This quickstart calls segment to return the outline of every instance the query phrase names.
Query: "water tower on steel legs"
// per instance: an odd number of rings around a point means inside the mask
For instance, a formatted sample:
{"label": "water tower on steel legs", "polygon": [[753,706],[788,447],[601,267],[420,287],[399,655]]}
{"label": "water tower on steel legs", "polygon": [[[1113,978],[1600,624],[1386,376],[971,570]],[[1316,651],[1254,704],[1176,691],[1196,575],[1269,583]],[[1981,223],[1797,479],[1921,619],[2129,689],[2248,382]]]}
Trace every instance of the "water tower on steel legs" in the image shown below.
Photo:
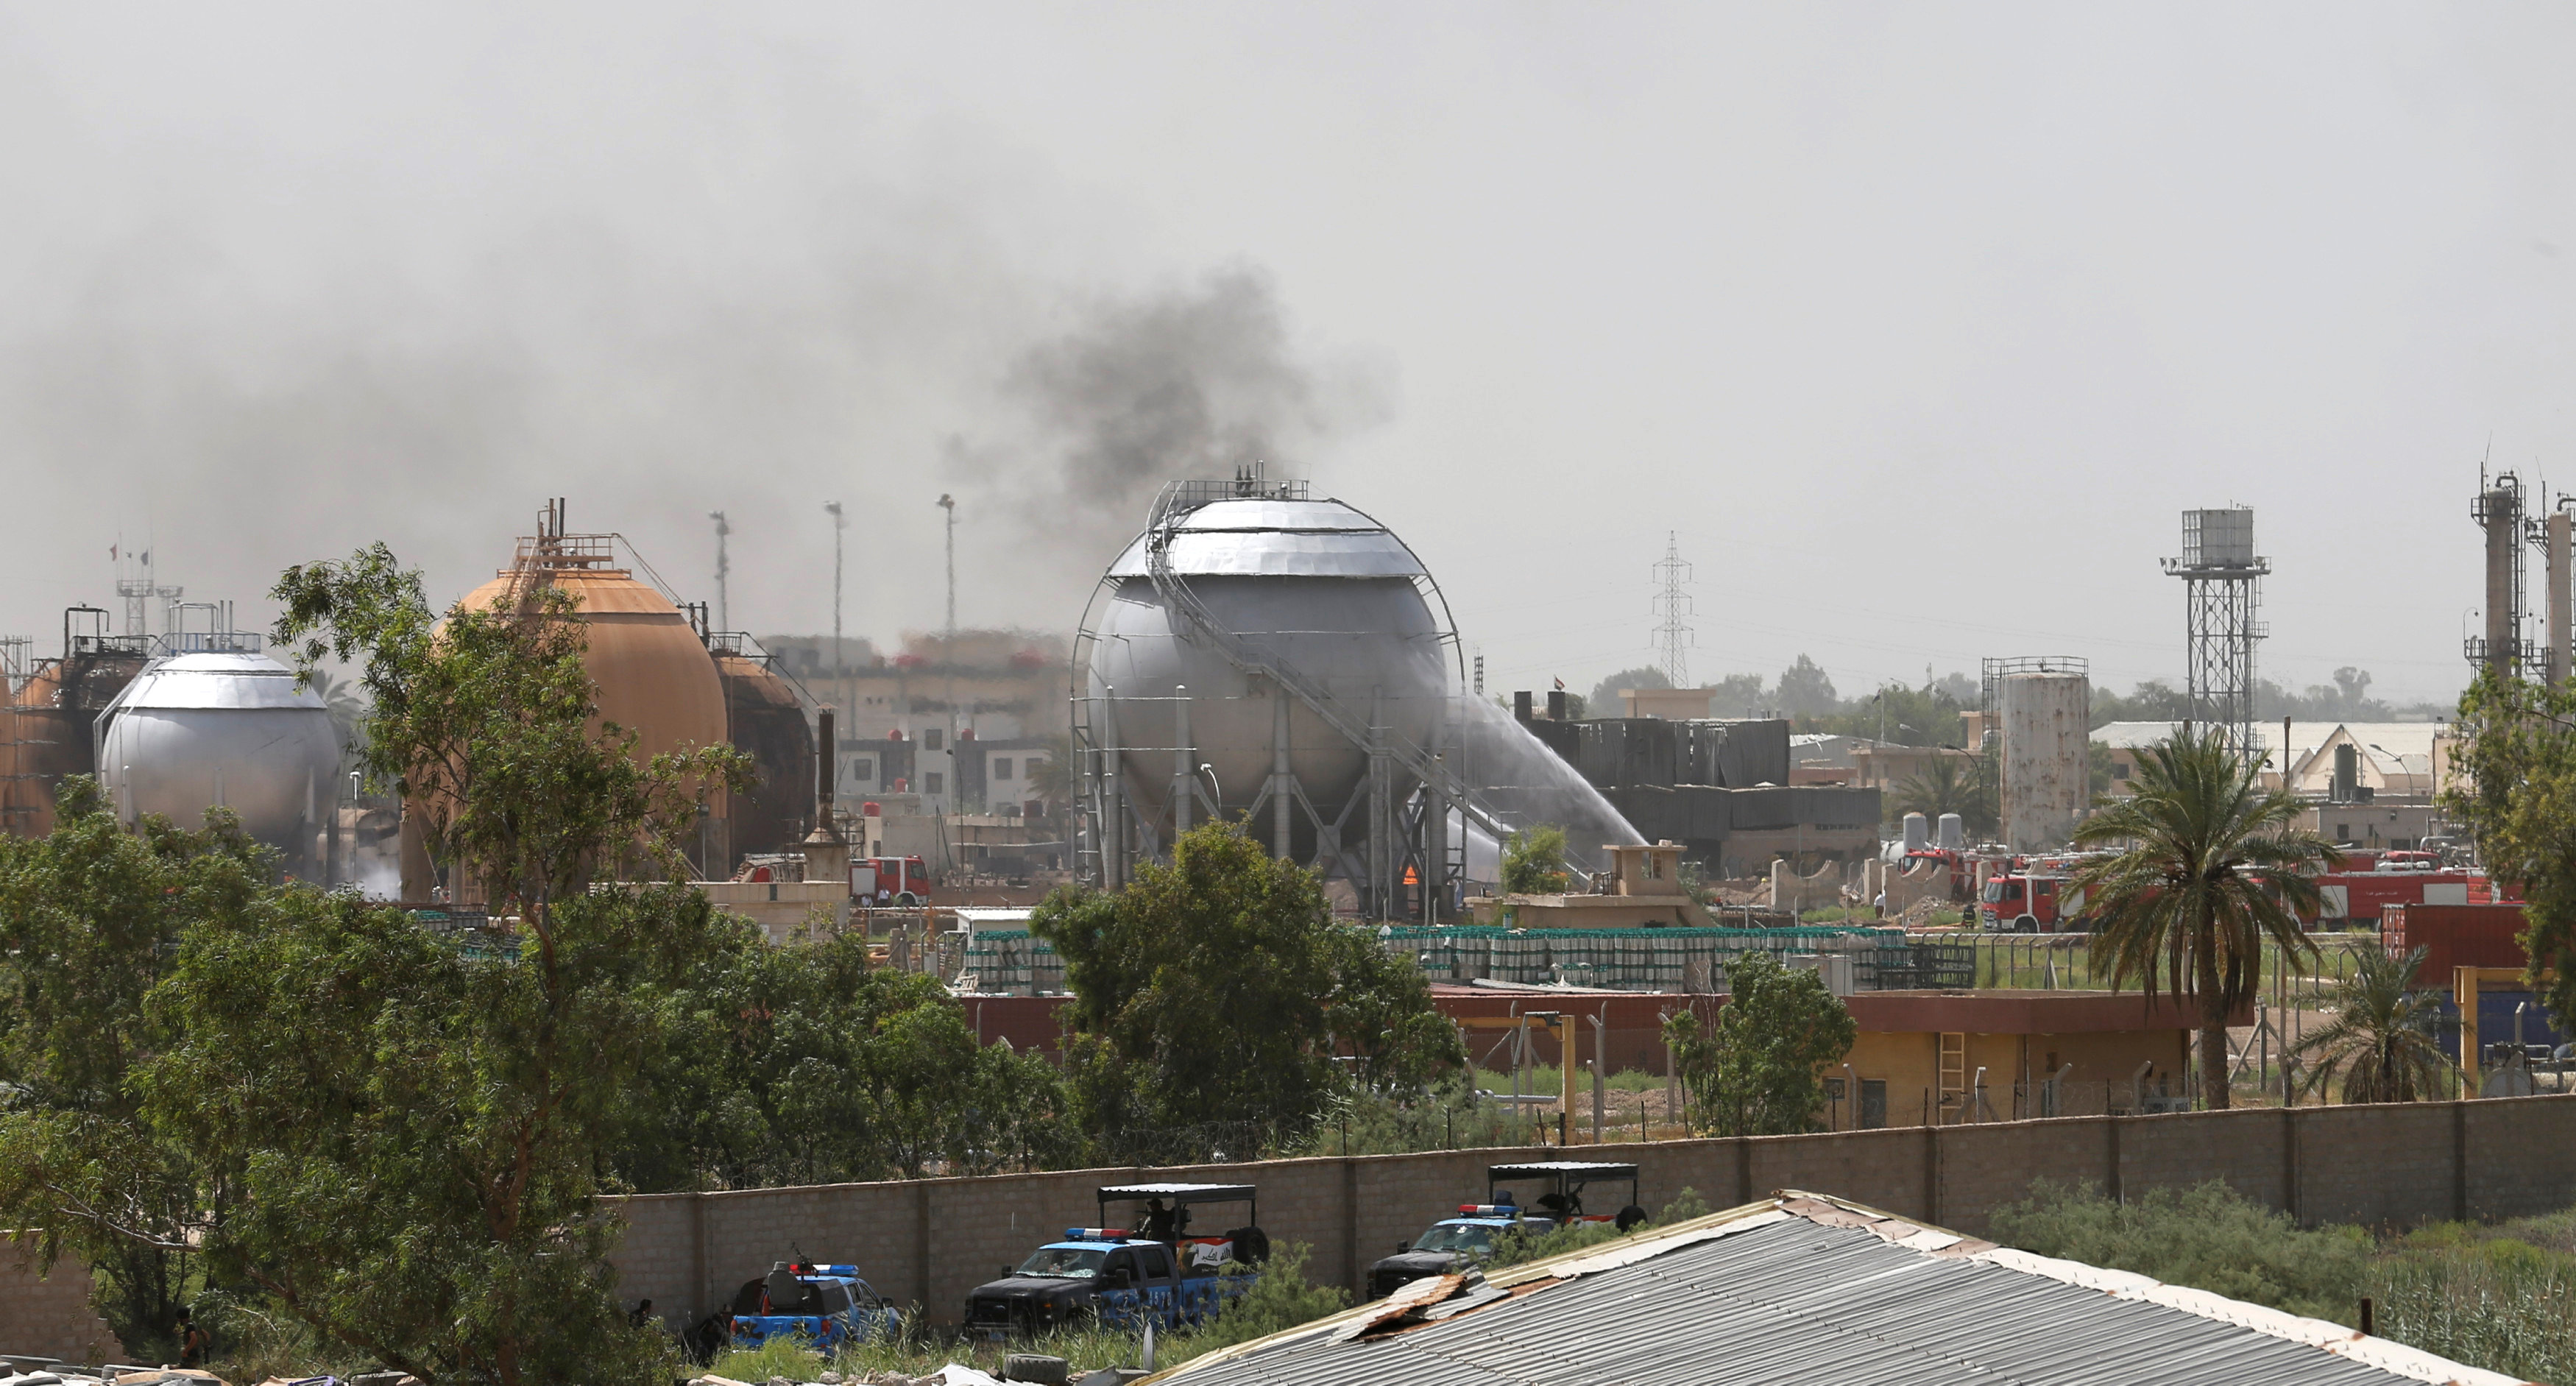
{"label": "water tower on steel legs", "polygon": [[2167,574],[2183,579],[2186,588],[2188,717],[2197,726],[2222,730],[2238,755],[2259,758],[2264,748],[2254,729],[2255,644],[2269,633],[2259,618],[2260,580],[2270,572],[2268,559],[2256,555],[2251,507],[2183,511],[2183,555],[2163,562]]}

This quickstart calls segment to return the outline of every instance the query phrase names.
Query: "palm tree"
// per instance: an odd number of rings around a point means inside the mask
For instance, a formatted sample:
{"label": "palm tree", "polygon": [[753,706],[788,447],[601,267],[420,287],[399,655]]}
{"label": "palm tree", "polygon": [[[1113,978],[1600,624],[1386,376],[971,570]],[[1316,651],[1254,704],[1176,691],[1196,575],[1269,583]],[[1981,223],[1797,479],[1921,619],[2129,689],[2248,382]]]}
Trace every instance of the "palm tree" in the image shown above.
{"label": "palm tree", "polygon": [[1027,771],[1032,790],[1048,807],[1050,812],[1061,811],[1072,803],[1075,791],[1074,754],[1070,734],[1053,737],[1043,754],[1044,758],[1033,762]]}
{"label": "palm tree", "polygon": [[1983,773],[1982,758],[1938,753],[1924,768],[1898,785],[1893,811],[1900,816],[1917,811],[1936,824],[1943,814],[1958,813],[1969,831],[1983,836],[1995,824],[1995,796]]}
{"label": "palm tree", "polygon": [[322,699],[333,723],[342,755],[342,774],[358,768],[360,754],[366,742],[366,722],[371,709],[353,681],[333,675],[329,670],[315,667],[300,674],[300,682]]}
{"label": "palm tree", "polygon": [[2161,984],[2197,1004],[2203,1103],[2212,1110],[2229,1106],[2227,1028],[2231,1016],[2259,993],[2264,944],[2277,944],[2287,955],[2315,955],[2298,919],[2317,908],[2319,889],[2303,869],[2339,860],[2328,841],[2295,826],[2306,805],[2295,793],[2260,786],[2259,764],[2237,755],[2219,729],[2183,733],[2145,749],[2129,798],[2103,801],[2073,835],[2077,846],[2118,846],[2115,854],[2079,870],[2072,888],[2090,903],[2097,967],[2107,960],[2115,987],[2139,981],[2152,999]]}
{"label": "palm tree", "polygon": [[2296,1086],[2307,1093],[2323,1088],[2340,1070],[2344,1103],[2412,1102],[2426,1100],[2442,1090],[2449,1061],[2442,1049],[2438,1029],[2441,1018],[2438,994],[2419,989],[2419,974],[2427,950],[2420,945],[2402,959],[2375,948],[2360,952],[2354,975],[2338,982],[2330,994],[2331,1021],[2305,1037],[2284,1056],[2285,1065],[2297,1061],[2304,1070]]}

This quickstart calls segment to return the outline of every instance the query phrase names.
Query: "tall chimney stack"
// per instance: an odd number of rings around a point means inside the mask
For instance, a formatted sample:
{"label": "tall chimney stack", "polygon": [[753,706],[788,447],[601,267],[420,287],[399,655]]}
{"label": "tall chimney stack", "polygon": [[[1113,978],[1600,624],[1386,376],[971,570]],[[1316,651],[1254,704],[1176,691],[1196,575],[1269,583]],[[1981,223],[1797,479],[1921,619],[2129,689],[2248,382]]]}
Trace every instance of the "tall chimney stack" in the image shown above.
{"label": "tall chimney stack", "polygon": [[2475,513],[2485,532],[2485,627],[2482,660],[2501,677],[2511,678],[2519,673],[2520,597],[2520,545],[2523,541],[2522,489],[2518,479],[2510,472],[2498,474],[2479,500]]}
{"label": "tall chimney stack", "polygon": [[837,745],[835,734],[835,710],[827,704],[818,711],[817,768],[814,827],[801,844],[805,859],[804,879],[809,883],[838,880],[846,887],[849,877],[849,845],[836,826],[834,810]]}
{"label": "tall chimney stack", "polygon": [[2576,573],[2571,573],[2571,539],[2576,537],[2576,519],[2563,504],[2544,520],[2545,571],[2548,588],[2544,605],[2548,638],[2547,679],[2551,687],[2564,688],[2570,674],[2571,602],[2571,580],[2576,580]]}

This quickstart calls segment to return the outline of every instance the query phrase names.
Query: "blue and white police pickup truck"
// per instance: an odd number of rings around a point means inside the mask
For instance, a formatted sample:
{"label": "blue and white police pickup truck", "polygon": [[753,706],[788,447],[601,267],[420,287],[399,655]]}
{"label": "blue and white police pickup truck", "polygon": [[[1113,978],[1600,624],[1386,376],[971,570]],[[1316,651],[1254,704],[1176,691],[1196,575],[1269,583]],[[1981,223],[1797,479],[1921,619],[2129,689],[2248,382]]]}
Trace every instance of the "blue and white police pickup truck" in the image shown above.
{"label": "blue and white police pickup truck", "polygon": [[[1534,1237],[1574,1223],[1607,1223],[1624,1232],[1647,1219],[1637,1204],[1638,1172],[1634,1164],[1551,1161],[1490,1166],[1486,1202],[1458,1205],[1456,1216],[1441,1219],[1422,1235],[1398,1246],[1396,1253],[1371,1265],[1366,1282],[1369,1297],[1382,1297],[1410,1282],[1487,1261],[1493,1254],[1498,1240],[1511,1232]],[[1616,1214],[1594,1214],[1583,1211],[1583,1192],[1590,1184],[1627,1183],[1627,1201]],[[1517,1200],[1513,1184],[1539,1186],[1534,1201],[1526,1204]]]}
{"label": "blue and white police pickup truck", "polygon": [[[1099,1226],[1066,1229],[1065,1239],[1039,1247],[1016,1268],[1003,1267],[1003,1276],[972,1291],[965,1316],[968,1333],[989,1339],[1028,1338],[1093,1322],[1112,1327],[1140,1328],[1148,1322],[1166,1330],[1201,1321],[1251,1285],[1270,1248],[1258,1225],[1254,1186],[1164,1183],[1101,1187],[1098,1191]],[[1245,1225],[1220,1233],[1193,1236],[1189,1230],[1193,1208],[1236,1203],[1247,1205]],[[1112,1226],[1110,1204],[1138,1205],[1122,1212],[1128,1226]]]}
{"label": "blue and white police pickup truck", "polygon": [[885,1302],[851,1265],[779,1262],[762,1278],[747,1281],[736,1294],[729,1325],[730,1340],[737,1346],[755,1349],[775,1337],[798,1338],[823,1351],[883,1336],[893,1337],[901,1334],[902,1312]]}

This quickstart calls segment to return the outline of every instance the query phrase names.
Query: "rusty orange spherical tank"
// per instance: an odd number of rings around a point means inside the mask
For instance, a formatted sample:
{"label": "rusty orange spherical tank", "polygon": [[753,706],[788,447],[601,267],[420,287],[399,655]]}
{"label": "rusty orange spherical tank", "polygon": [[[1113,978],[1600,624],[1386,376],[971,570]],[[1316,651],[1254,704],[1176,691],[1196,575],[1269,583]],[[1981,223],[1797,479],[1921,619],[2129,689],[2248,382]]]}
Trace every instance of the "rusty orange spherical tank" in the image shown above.
{"label": "rusty orange spherical tank", "polygon": [[751,759],[754,785],[731,801],[728,825],[733,862],[748,853],[792,852],[805,836],[813,816],[816,797],[816,737],[795,690],[761,658],[719,648],[715,661],[727,696],[731,742]]}
{"label": "rusty orange spherical tank", "polygon": [[[637,752],[640,756],[729,744],[725,693],[714,660],[678,607],[622,569],[540,569],[536,579],[573,595],[588,632],[585,666],[596,687],[600,717],[638,734]],[[530,572],[507,572],[469,593],[460,604],[470,610],[490,610],[503,603],[515,588],[531,580]],[[715,809],[721,816],[723,803],[720,790]]]}
{"label": "rusty orange spherical tank", "polygon": [[[586,628],[585,667],[595,686],[599,718],[636,733],[638,757],[728,744],[727,697],[714,660],[685,614],[660,593],[614,563],[605,538],[568,536],[523,543],[517,562],[462,598],[461,607],[487,611],[509,604],[515,594],[536,585],[551,586],[573,595]],[[687,849],[702,873],[718,870],[726,857],[723,822],[729,807],[722,787],[710,794],[711,821]]]}

